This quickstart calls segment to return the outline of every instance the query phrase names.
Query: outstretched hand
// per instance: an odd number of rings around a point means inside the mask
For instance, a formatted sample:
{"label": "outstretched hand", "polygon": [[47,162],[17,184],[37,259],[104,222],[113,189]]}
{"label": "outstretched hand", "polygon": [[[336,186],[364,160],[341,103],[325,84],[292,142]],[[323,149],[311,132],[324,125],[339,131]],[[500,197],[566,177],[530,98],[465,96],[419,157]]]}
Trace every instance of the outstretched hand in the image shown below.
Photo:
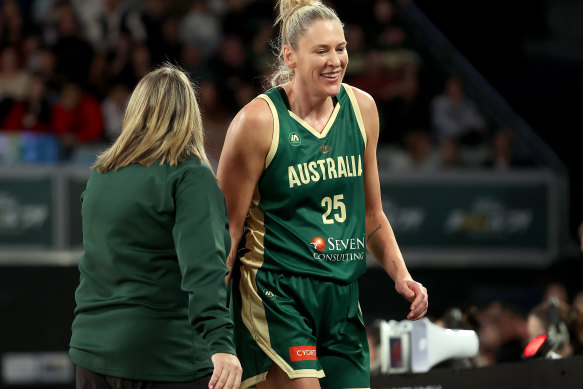
{"label": "outstretched hand", "polygon": [[217,353],[212,355],[211,359],[214,367],[214,370],[208,385],[209,389],[239,389],[241,381],[242,368],[238,359],[235,355],[226,353]]}
{"label": "outstretched hand", "polygon": [[428,308],[428,296],[427,289],[420,283],[409,278],[407,279],[397,280],[395,283],[395,287],[396,291],[412,303],[410,307],[410,311],[406,318],[410,320],[418,320],[426,315]]}

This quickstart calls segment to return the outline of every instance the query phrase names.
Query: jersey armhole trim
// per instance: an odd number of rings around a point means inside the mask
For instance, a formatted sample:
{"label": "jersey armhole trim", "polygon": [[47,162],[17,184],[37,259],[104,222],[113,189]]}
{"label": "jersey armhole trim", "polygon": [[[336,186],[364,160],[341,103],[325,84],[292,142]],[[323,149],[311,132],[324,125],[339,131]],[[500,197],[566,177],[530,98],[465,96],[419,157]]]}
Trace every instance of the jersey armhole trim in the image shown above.
{"label": "jersey armhole trim", "polygon": [[362,117],[359,105],[353,90],[352,87],[344,83],[343,85],[351,102],[360,130],[366,149],[367,142],[367,138],[366,131]]}
{"label": "jersey armhole trim", "polygon": [[265,162],[265,170],[269,166],[275,155],[278,147],[279,139],[279,120],[277,111],[272,101],[268,95],[262,94],[257,97],[264,100],[268,105],[271,111],[273,118],[274,123],[273,126],[273,135],[271,145],[266,157]]}

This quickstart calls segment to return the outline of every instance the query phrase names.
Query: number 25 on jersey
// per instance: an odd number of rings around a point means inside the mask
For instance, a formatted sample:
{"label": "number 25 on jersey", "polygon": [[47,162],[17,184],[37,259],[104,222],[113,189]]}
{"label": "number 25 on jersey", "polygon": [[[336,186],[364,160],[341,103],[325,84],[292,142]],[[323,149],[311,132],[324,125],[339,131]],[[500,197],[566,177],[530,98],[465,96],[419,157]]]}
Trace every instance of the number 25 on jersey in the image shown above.
{"label": "number 25 on jersey", "polygon": [[[334,195],[333,199],[329,197],[324,197],[321,202],[322,207],[324,207],[325,211],[322,216],[323,222],[325,224],[333,224],[334,220],[339,223],[343,223],[346,219],[346,209],[345,205],[342,200],[344,199],[343,193],[338,195]],[[333,219],[331,214],[334,210]]]}

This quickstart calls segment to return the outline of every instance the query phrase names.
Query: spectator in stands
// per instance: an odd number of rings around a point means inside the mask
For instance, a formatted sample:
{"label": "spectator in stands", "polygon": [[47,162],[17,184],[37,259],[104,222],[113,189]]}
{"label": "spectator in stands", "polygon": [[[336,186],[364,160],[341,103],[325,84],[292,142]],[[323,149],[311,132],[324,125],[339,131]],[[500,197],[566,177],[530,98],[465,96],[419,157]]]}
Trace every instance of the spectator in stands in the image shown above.
{"label": "spectator in stands", "polygon": [[121,132],[123,117],[130,95],[130,90],[124,83],[117,83],[112,86],[108,94],[101,104],[104,119],[105,131],[105,139],[109,142],[115,141]]}
{"label": "spectator in stands", "polygon": [[6,46],[0,53],[0,122],[4,120],[14,101],[23,99],[26,89],[28,81],[28,74],[20,68],[18,55],[16,49],[11,46]]}
{"label": "spectator in stands", "polygon": [[136,44],[132,46],[131,51],[130,61],[131,67],[131,74],[130,83],[132,87],[151,70],[154,64],[152,62],[151,52],[147,46],[143,44]]}
{"label": "spectator in stands", "polygon": [[583,310],[578,306],[571,306],[567,303],[554,299],[543,302],[534,307],[528,314],[528,337],[530,342],[536,337],[542,335],[547,334],[547,341],[553,354],[548,356],[563,358],[575,354],[581,354],[583,351]]}
{"label": "spectator in stands", "polygon": [[395,84],[395,94],[388,99],[385,103],[379,106],[382,116],[383,127],[379,137],[379,143],[394,143],[403,146],[407,132],[419,128],[429,128],[430,126],[427,104],[422,98],[419,89],[419,81],[415,72],[406,72],[402,71]]}
{"label": "spectator in stands", "polygon": [[405,135],[404,145],[409,157],[409,169],[420,171],[436,171],[439,167],[439,157],[435,150],[431,136],[429,132],[421,129],[409,130]]}
{"label": "spectator in stands", "polygon": [[219,91],[220,99],[227,108],[233,112],[237,111],[242,106],[237,101],[237,96],[240,88],[246,87],[251,80],[256,76],[247,56],[243,42],[238,36],[232,35],[228,35],[223,38],[218,53],[210,62],[217,76],[215,80]]}
{"label": "spectator in stands", "polygon": [[182,43],[180,35],[180,19],[172,16],[165,19],[162,26],[162,47],[155,50],[149,46],[147,46],[151,49],[152,55],[152,65],[158,65],[164,62],[168,62],[177,64],[180,59],[182,48]]}
{"label": "spectator in stands", "polygon": [[519,155],[511,133],[505,129],[499,129],[492,135],[490,155],[485,164],[486,167],[498,170],[507,170],[513,168],[522,167],[531,165],[527,160]]}
{"label": "spectator in stands", "polygon": [[213,70],[203,56],[200,49],[195,44],[184,44],[182,47],[180,66],[195,80],[209,80],[214,79],[214,75]]}
{"label": "spectator in stands", "polygon": [[484,119],[473,102],[467,98],[460,80],[455,77],[450,77],[447,81],[443,93],[434,97],[431,102],[431,119],[435,137],[439,141],[448,138],[453,137],[463,144],[475,144],[482,141],[486,131],[486,124]]}
{"label": "spectator in stands", "polygon": [[16,48],[12,46],[7,46],[0,52],[0,100],[8,99],[13,100],[21,100],[25,95],[29,77],[27,73],[20,65],[20,60]]}
{"label": "spectator in stands", "polygon": [[548,282],[548,285],[546,286],[543,298],[543,302],[549,301],[554,298],[561,302],[568,303],[569,300],[567,288],[565,284],[559,281],[555,281]]}
{"label": "spectator in stands", "polygon": [[74,82],[68,82],[63,86],[60,99],[53,107],[52,112],[52,125],[55,132],[59,135],[61,143],[66,153],[65,158],[72,152],[75,145],[84,143],[102,141],[104,133],[104,127],[103,118],[99,101],[82,89],[80,85]]}
{"label": "spectator in stands", "polygon": [[189,12],[183,18],[181,22],[180,33],[182,42],[186,44],[192,44],[198,47],[204,57],[208,59],[214,55],[218,49],[221,43],[222,35],[221,22],[219,18],[209,10],[208,2],[203,0],[195,0],[191,3]]}
{"label": "spectator in stands", "polygon": [[69,2],[59,2],[56,9],[58,37],[55,44],[52,48],[57,58],[57,72],[62,79],[71,80],[81,85],[86,86],[87,84],[90,66],[93,59],[93,49],[89,42],[85,39],[74,8]]}
{"label": "spectator in stands", "polygon": [[577,292],[574,297],[572,303],[573,306],[576,306],[583,310],[583,290],[581,290]]}
{"label": "spectator in stands", "polygon": [[379,321],[373,321],[372,323],[366,326],[366,330],[369,349],[370,367],[370,374],[373,375],[381,373],[381,363],[379,354],[380,342],[381,342],[380,335],[380,327]]}
{"label": "spectator in stands", "polygon": [[480,322],[478,335],[480,340],[480,345],[481,353],[485,356],[489,354],[491,359],[491,364],[521,360],[522,352],[527,343],[527,328],[525,315],[516,307],[499,300],[495,300],[487,304],[482,311],[479,317]]}
{"label": "spectator in stands", "polygon": [[208,79],[203,79],[199,85],[199,92],[201,108],[201,112],[204,118],[207,152],[212,167],[216,170],[226,134],[227,129],[229,125],[233,113],[227,110],[221,102],[216,85]]}
{"label": "spectator in stands", "polygon": [[118,40],[119,35],[124,32],[130,35],[133,41],[143,43],[146,39],[146,31],[139,13],[124,6],[120,0],[101,0],[102,7],[90,22],[89,30],[90,34],[89,38],[96,52],[105,53],[113,50]]}
{"label": "spectator in stands", "polygon": [[51,107],[47,96],[47,92],[45,82],[39,75],[30,77],[25,97],[21,99],[14,101],[1,127],[4,130],[17,130],[15,131],[25,130],[37,132],[52,132],[51,111]]}
{"label": "spectator in stands", "polygon": [[445,170],[458,169],[463,167],[464,163],[461,157],[460,152],[460,146],[458,141],[454,138],[446,138],[441,141],[438,146],[439,150],[439,163],[441,168]]}
{"label": "spectator in stands", "polygon": [[31,26],[29,25],[27,16],[22,11],[20,6],[25,4],[19,4],[19,2],[15,0],[3,0],[0,5],[0,47],[9,46],[19,47],[24,39],[25,32],[29,30]]}
{"label": "spectator in stands", "polygon": [[144,42],[153,53],[153,62],[157,64],[163,59],[161,54],[164,50],[163,37],[164,24],[169,15],[169,4],[175,4],[166,0],[147,0],[141,9],[140,12],[141,21],[146,31],[146,41]]}

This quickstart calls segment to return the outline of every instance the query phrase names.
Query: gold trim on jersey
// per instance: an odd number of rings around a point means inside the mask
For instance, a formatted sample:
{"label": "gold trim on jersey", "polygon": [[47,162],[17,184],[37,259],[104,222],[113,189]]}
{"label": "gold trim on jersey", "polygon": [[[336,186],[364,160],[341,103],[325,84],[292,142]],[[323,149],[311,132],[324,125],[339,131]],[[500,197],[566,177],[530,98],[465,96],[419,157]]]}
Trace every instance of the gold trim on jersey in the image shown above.
{"label": "gold trim on jersey", "polygon": [[310,132],[316,137],[320,139],[324,138],[327,134],[334,123],[340,109],[340,103],[337,103],[326,125],[321,133],[316,130],[309,124],[290,110],[288,110],[289,115]]}
{"label": "gold trim on jersey", "polygon": [[360,130],[362,136],[364,141],[365,147],[366,149],[367,142],[367,138],[366,131],[362,117],[359,105],[353,90],[351,86],[346,84],[343,84],[351,102]]}
{"label": "gold trim on jersey", "polygon": [[279,120],[277,111],[272,101],[268,95],[262,94],[257,97],[264,100],[268,105],[271,111],[273,118],[274,123],[273,130],[273,136],[270,148],[267,154],[265,162],[265,168],[267,168],[271,162],[275,155],[278,147],[279,139]]}
{"label": "gold trim on jersey", "polygon": [[[288,374],[289,379],[302,378],[322,378],[326,376],[322,370],[305,369],[300,370],[295,370],[292,374]],[[243,389],[254,387],[257,384],[265,381],[268,371],[263,373],[249,378],[241,382],[240,388]],[[369,388],[362,388],[365,389],[371,389]]]}
{"label": "gold trim on jersey", "polygon": [[241,259],[241,262],[245,265],[257,269],[263,265],[264,259],[264,241],[265,233],[264,216],[263,211],[259,208],[260,196],[258,185],[257,187],[256,185],[249,209],[249,216],[246,221],[246,225],[248,229],[245,236],[246,240],[245,246],[248,251]]}
{"label": "gold trim on jersey", "polygon": [[[243,322],[258,345],[266,355],[284,371],[291,379],[308,377],[321,378],[325,376],[323,370],[307,369],[294,370],[282,357],[272,349],[265,309],[260,295],[257,290],[256,278],[258,269],[248,267],[243,265],[241,268],[241,279],[239,288],[242,300],[241,311],[241,315]],[[262,374],[249,378],[242,383],[242,388],[246,388],[256,384],[256,383],[264,381],[267,373]]]}

